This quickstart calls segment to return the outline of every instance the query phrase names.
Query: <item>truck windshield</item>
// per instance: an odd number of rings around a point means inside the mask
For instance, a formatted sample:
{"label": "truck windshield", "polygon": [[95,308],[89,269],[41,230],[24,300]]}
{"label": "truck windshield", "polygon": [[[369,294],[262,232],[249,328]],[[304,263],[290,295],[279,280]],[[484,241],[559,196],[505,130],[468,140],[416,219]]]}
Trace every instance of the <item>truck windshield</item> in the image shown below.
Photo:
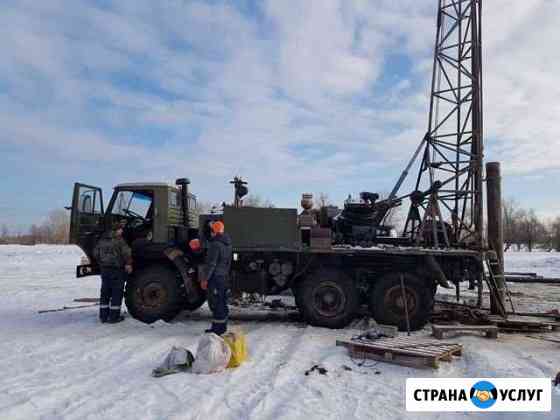
{"label": "truck windshield", "polygon": [[127,191],[120,191],[117,196],[113,205],[112,214],[124,216],[140,216],[145,219],[149,216],[149,212],[152,202],[152,197],[146,193],[135,191],[137,192]]}

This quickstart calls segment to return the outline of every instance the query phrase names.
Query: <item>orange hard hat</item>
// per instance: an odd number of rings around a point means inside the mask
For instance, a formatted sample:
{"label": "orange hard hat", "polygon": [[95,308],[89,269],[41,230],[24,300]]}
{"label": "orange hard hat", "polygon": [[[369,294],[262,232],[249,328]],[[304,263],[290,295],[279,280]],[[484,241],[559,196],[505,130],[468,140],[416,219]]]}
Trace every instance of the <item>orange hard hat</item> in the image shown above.
{"label": "orange hard hat", "polygon": [[197,251],[200,250],[201,246],[200,240],[198,239],[193,239],[189,241],[189,246],[193,251]]}
{"label": "orange hard hat", "polygon": [[225,226],[224,226],[223,222],[220,221],[216,221],[211,223],[211,229],[214,234],[223,233],[224,233]]}

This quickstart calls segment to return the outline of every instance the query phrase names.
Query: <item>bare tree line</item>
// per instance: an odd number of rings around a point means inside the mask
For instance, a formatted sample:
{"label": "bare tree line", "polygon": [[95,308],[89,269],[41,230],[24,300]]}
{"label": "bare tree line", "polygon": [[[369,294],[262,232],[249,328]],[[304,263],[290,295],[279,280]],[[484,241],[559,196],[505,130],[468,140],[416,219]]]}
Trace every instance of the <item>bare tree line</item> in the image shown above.
{"label": "bare tree line", "polygon": [[0,244],[20,244],[24,245],[47,244],[68,244],[69,225],[70,223],[69,213],[61,209],[50,211],[43,223],[31,225],[27,232],[17,232],[11,231],[9,226],[3,224],[0,231]]}
{"label": "bare tree line", "polygon": [[525,248],[530,252],[537,247],[543,249],[560,251],[560,216],[552,220],[544,220],[538,217],[533,209],[528,210],[520,207],[518,203],[513,199],[509,199],[503,201],[504,250]]}

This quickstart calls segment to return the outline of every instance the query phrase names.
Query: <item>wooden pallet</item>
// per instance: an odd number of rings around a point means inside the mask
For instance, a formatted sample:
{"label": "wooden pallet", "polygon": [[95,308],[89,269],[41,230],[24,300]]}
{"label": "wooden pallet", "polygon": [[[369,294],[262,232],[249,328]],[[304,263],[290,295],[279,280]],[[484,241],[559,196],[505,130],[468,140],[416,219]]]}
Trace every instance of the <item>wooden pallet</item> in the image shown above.
{"label": "wooden pallet", "polygon": [[454,356],[461,356],[462,352],[462,345],[454,343],[444,343],[430,339],[426,339],[413,337],[396,337],[394,338],[383,338],[376,340],[364,340],[360,339],[346,340],[337,340],[335,345],[346,347],[352,356],[358,358],[365,358],[403,365],[421,368],[439,368],[439,360],[448,361],[452,361]]}
{"label": "wooden pallet", "polygon": [[445,333],[450,332],[463,332],[467,331],[472,332],[480,332],[484,333],[486,338],[490,338],[497,339],[498,335],[498,327],[495,325],[473,325],[456,324],[452,325],[432,325],[432,334],[435,338],[439,339],[443,339]]}
{"label": "wooden pallet", "polygon": [[560,327],[560,323],[556,322],[545,321],[525,319],[521,317],[509,316],[507,320],[501,317],[492,315],[488,317],[489,321],[497,325],[500,331],[505,332],[538,332],[557,331]]}

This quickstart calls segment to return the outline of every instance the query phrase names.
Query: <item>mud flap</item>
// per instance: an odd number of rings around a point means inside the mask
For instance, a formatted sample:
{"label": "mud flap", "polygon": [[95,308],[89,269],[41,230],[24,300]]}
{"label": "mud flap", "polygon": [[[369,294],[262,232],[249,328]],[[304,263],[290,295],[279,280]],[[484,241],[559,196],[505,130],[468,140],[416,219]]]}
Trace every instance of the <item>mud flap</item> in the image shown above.
{"label": "mud flap", "polygon": [[175,266],[178,270],[183,280],[188,301],[192,303],[197,301],[200,297],[197,289],[193,283],[193,281],[189,273],[190,268],[187,263],[186,259],[183,252],[177,248],[168,248],[164,250],[164,253],[170,261],[172,261]]}

